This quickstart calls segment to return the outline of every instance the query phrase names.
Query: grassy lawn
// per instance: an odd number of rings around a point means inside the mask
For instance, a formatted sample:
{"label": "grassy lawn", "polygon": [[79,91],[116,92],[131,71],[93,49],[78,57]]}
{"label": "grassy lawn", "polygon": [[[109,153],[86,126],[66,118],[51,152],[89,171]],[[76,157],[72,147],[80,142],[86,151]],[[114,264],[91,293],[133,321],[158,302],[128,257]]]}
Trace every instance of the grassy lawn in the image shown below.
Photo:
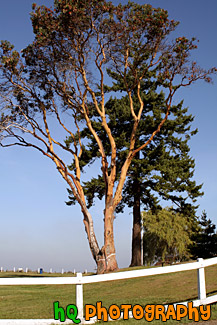
{"label": "grassy lawn", "polygon": [[[144,306],[147,304],[164,304],[197,299],[197,270],[168,274],[151,276],[125,280],[121,280],[84,285],[84,303],[96,305],[96,301],[102,301],[103,306],[108,307],[112,304],[122,305],[123,304],[139,304]],[[65,307],[69,304],[75,304],[75,285],[38,285],[36,286],[0,286],[0,319],[38,318],[53,319],[53,301],[59,301],[61,307]],[[206,268],[206,281],[207,295],[217,294],[217,265]],[[0,273],[0,277],[29,276],[45,276],[45,275],[10,273]],[[127,321],[120,321],[116,322],[118,325],[123,323],[131,324],[144,323],[144,320],[131,320]],[[217,320],[217,306],[216,304],[211,307],[212,313],[212,319]],[[46,276],[73,276],[68,274],[46,274]],[[157,324],[162,323],[161,321],[153,321],[152,324]],[[175,321],[167,321],[169,325]]]}

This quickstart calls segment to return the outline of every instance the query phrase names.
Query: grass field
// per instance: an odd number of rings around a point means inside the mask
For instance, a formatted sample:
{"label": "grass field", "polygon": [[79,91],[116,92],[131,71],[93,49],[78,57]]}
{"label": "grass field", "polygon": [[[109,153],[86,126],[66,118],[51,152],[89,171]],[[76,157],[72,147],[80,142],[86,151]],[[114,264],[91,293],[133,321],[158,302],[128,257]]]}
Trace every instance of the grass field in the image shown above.
{"label": "grass field", "polygon": [[[102,301],[103,306],[108,307],[112,304],[133,304],[131,305],[139,304],[144,306],[147,304],[164,304],[197,299],[197,270],[189,271],[131,279],[89,284],[84,285],[84,304],[91,304],[95,305],[97,301]],[[38,285],[36,286],[0,286],[0,319],[34,319],[44,318],[53,319],[53,301],[59,301],[61,307],[65,307],[69,304],[75,304],[75,285]],[[206,281],[207,295],[217,294],[217,265],[206,268]],[[8,273],[0,273],[0,277],[31,276],[45,276],[43,275],[7,272]],[[144,323],[144,320],[132,320],[126,321],[117,321],[117,325],[124,323],[131,324]],[[212,314],[212,319],[216,320],[217,325],[217,304],[211,306]],[[46,274],[46,276],[69,276],[68,274]],[[162,323],[161,321],[153,321],[152,324],[157,324]],[[175,321],[167,321],[167,324],[178,323]]]}

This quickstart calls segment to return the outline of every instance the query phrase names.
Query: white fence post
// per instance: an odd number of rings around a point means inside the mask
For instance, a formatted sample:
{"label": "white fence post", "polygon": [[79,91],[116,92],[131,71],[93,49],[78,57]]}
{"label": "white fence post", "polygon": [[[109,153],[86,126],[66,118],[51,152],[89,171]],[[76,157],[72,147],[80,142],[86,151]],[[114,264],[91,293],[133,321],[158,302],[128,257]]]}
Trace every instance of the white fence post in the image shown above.
{"label": "white fence post", "polygon": [[198,298],[202,304],[202,302],[205,298],[206,300],[206,291],[205,276],[205,272],[203,264],[203,258],[198,258],[198,262],[202,263],[201,264],[200,268],[197,270],[198,284]]}
{"label": "white fence post", "polygon": [[78,309],[78,318],[83,319],[83,284],[81,283],[82,277],[82,273],[77,273],[77,279],[79,283],[80,281],[80,284],[76,284],[76,305]]}

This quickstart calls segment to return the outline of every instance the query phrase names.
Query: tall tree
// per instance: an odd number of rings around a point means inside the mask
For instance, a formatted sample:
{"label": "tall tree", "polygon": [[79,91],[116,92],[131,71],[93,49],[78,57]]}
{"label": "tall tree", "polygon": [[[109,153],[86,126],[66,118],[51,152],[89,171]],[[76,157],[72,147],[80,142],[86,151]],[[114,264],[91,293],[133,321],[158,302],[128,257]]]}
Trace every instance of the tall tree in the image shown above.
{"label": "tall tree", "polygon": [[[183,101],[177,105],[170,108],[170,119],[165,122],[164,127],[160,133],[156,134],[154,141],[138,153],[133,159],[128,171],[126,180],[123,190],[123,199],[116,208],[116,212],[123,211],[124,206],[133,207],[133,219],[132,252],[131,266],[136,266],[141,265],[141,229],[142,225],[141,218],[141,205],[147,210],[151,208],[157,208],[159,204],[159,198],[170,201],[177,206],[178,212],[187,212],[186,209],[191,207],[191,211],[187,211],[194,225],[195,222],[195,208],[193,204],[198,196],[203,194],[200,192],[201,186],[197,186],[192,179],[195,165],[193,160],[189,154],[190,149],[188,143],[191,136],[197,133],[197,130],[191,130],[191,124],[193,120],[193,116],[187,113],[187,108],[183,108]],[[116,144],[118,161],[117,168],[117,173],[120,173],[121,166],[126,158],[129,149],[129,145],[128,141],[132,127],[132,121],[127,110],[129,103],[127,96],[120,99],[114,98],[110,98],[106,104],[108,124],[114,136]],[[145,106],[140,123],[137,130],[136,139],[136,145],[139,146],[150,136],[160,122],[161,117],[161,113],[165,108],[165,97],[163,92],[156,93],[157,84],[148,79],[144,80],[141,86],[142,96],[141,96]],[[90,207],[94,203],[94,197],[102,198],[105,193],[105,185],[99,174],[97,178],[93,178],[89,181],[85,183],[85,193]],[[83,167],[93,162],[98,157],[98,151],[93,136],[91,141],[86,148],[86,154],[83,158]],[[106,136],[99,122],[97,125],[98,133],[103,142],[107,155],[109,155],[109,149]],[[77,202],[70,195],[69,205]],[[122,90],[116,86],[108,88],[110,90]],[[85,137],[86,133],[84,130],[83,134]]]}
{"label": "tall tree", "polygon": [[[196,48],[195,42],[184,37],[172,41],[167,37],[175,28],[177,23],[169,19],[166,11],[162,9],[155,9],[150,6],[131,3],[116,6],[103,0],[55,0],[53,10],[47,7],[33,5],[33,12],[31,16],[35,40],[19,54],[8,41],[1,42],[0,63],[0,72],[1,118],[0,122],[1,146],[6,147],[15,145],[34,148],[53,161],[57,170],[66,182],[80,206],[91,252],[96,263],[98,273],[108,272],[118,268],[115,249],[113,227],[115,210],[122,198],[122,191],[132,159],[142,150],[151,143],[168,118],[174,96],[177,90],[190,85],[199,79],[210,81],[210,74],[214,72],[215,68],[206,71],[198,67],[195,62],[190,61],[190,51]],[[104,225],[104,245],[100,248],[95,234],[93,220],[87,206],[81,178],[81,159],[90,134],[94,137],[100,155],[103,180],[105,184],[105,206],[103,215]],[[113,72],[112,82],[123,84],[122,89],[128,95],[130,118],[133,122],[129,142],[129,149],[125,160],[121,168],[121,172],[117,175],[117,152],[115,140],[106,118],[105,95],[105,81],[107,68],[111,68]],[[165,109],[161,113],[160,122],[150,136],[142,145],[136,146],[136,135],[145,105],[142,99],[141,85],[143,78],[151,72],[152,78],[159,82],[159,86],[166,89]],[[95,124],[99,120],[107,137],[110,153],[108,158]],[[66,152],[70,160],[74,159],[74,171],[68,171]],[[81,138],[80,133],[84,127],[88,127],[87,140]],[[66,135],[74,140],[72,144],[62,140]],[[117,186],[114,182],[118,178]]]}

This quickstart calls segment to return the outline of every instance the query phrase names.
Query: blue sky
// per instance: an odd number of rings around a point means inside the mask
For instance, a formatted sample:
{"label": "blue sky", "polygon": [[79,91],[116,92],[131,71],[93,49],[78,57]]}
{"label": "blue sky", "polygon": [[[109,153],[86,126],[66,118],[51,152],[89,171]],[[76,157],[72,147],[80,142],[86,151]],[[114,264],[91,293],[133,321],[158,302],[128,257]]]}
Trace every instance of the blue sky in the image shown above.
{"label": "blue sky", "polygon": [[[31,149],[10,148],[6,149],[0,148],[1,210],[0,245],[0,267],[11,269],[17,267],[36,269],[41,266],[46,270],[52,268],[57,271],[62,269],[79,271],[94,270],[95,266],[90,253],[82,220],[82,215],[78,206],[70,207],[66,206],[67,195],[66,186],[50,161]],[[217,129],[216,125],[217,119],[217,78],[213,77],[214,85],[199,82],[190,88],[180,91],[175,100],[175,104],[184,98],[184,104],[195,117],[193,127],[198,128],[200,132],[190,141],[191,155],[195,158],[196,166],[194,178],[198,184],[203,183],[204,196],[198,200],[199,207],[198,216],[204,209],[213,222],[217,225]],[[180,1],[168,0],[154,0],[147,2],[156,7],[161,7],[168,10],[171,19],[181,21],[174,36],[194,36],[200,40],[198,50],[194,52],[194,57],[201,66],[207,69],[213,66],[217,66],[217,0],[184,0]],[[0,14],[0,39],[7,39],[19,50],[23,48],[33,40],[33,36],[29,16],[32,0],[8,0],[1,1]],[[118,263],[121,268],[130,265],[132,222],[132,212],[126,209],[125,213],[119,215],[115,221],[115,237]],[[103,203],[98,202],[92,210],[95,223],[96,231],[100,244],[103,244],[103,226],[102,219]],[[52,5],[52,0],[34,1],[38,4]],[[136,1],[141,4],[146,3],[142,1]],[[115,0],[115,5],[120,2]]]}

